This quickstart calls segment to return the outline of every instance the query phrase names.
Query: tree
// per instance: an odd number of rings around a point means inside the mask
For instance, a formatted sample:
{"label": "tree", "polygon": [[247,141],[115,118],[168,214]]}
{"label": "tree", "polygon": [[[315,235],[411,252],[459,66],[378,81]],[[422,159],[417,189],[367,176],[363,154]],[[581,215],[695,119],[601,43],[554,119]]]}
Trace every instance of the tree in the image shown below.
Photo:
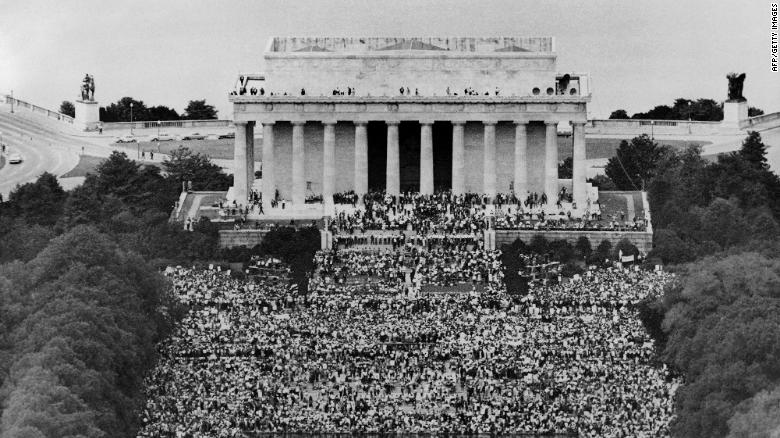
{"label": "tree", "polygon": [[658,162],[664,150],[645,134],[640,136],[633,138],[630,143],[624,140],[620,144],[615,156],[610,158],[605,168],[605,173],[615,184],[619,190],[641,190],[654,174]]}
{"label": "tree", "polygon": [[614,111],[610,114],[609,119],[629,119],[629,117],[625,109],[619,109]]}
{"label": "tree", "polygon": [[662,353],[663,360],[686,375],[686,384],[678,391],[676,417],[672,426],[673,435],[689,437],[726,436],[728,431],[727,421],[734,415],[738,405],[771,385],[777,378],[776,358],[780,355],[780,261],[755,253],[748,252],[724,256],[705,258],[684,268],[679,282],[673,283],[661,300],[662,306],[658,311],[664,314],[662,327],[668,338]]}
{"label": "tree", "polygon": [[27,223],[45,225],[51,225],[55,223],[61,213],[66,196],[56,177],[45,171],[35,182],[18,186],[9,194],[10,209],[14,210],[14,215]]}
{"label": "tree", "polygon": [[69,101],[66,100],[61,103],[59,110],[60,113],[67,115],[71,117],[75,117],[75,107],[73,103]]}
{"label": "tree", "polygon": [[213,105],[207,105],[205,99],[203,100],[190,100],[185,110],[184,119],[196,120],[217,119],[217,112]]}
{"label": "tree", "polygon": [[594,177],[588,180],[593,186],[598,187],[600,191],[612,191],[617,190],[617,187],[613,181],[606,175],[601,174]]}
{"label": "tree", "polygon": [[766,146],[763,144],[760,133],[751,130],[743,141],[742,146],[739,152],[740,156],[747,161],[754,167],[758,169],[765,169],[768,167],[766,155]]}
{"label": "tree", "polygon": [[[118,101],[109,105],[110,106],[100,108],[100,120],[104,122],[127,122],[131,121],[131,112],[132,114],[132,121],[150,121],[149,113],[147,108],[143,101],[136,100],[130,97],[123,97]],[[132,103],[132,112],[131,110]]]}
{"label": "tree", "polygon": [[179,148],[171,152],[169,157],[163,162],[163,166],[167,175],[167,180],[177,188],[181,186],[181,182],[192,181],[193,186],[193,190],[208,190],[212,191],[219,190],[227,190],[232,183],[231,178],[223,172],[221,168],[211,162],[207,156],[199,153],[195,153],[186,147],[180,146]]}
{"label": "tree", "polygon": [[759,108],[750,106],[748,109],[748,117],[754,117],[759,116],[765,114],[765,112]]}
{"label": "tree", "polygon": [[165,106],[160,105],[148,108],[148,117],[150,121],[161,121],[178,120],[181,118],[175,109],[170,108]]}
{"label": "tree", "polygon": [[580,236],[576,242],[575,247],[576,252],[585,260],[590,256],[592,252],[592,248],[590,240],[585,236]]}

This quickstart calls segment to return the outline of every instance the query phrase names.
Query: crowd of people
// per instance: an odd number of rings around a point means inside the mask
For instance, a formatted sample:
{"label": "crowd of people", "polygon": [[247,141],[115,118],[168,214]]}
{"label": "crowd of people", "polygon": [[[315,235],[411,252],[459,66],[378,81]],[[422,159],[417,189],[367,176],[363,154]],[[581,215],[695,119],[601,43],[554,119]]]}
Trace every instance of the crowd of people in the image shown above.
{"label": "crowd of people", "polygon": [[316,273],[324,282],[347,283],[351,280],[356,280],[360,283],[379,281],[384,283],[389,287],[395,286],[399,291],[403,290],[414,295],[418,293],[423,285],[430,285],[448,287],[469,283],[473,287],[486,285],[499,288],[503,280],[503,273],[500,261],[500,251],[490,251],[473,247],[478,245],[464,244],[443,245],[430,249],[407,244],[397,249],[376,251],[344,250],[321,251],[316,254],[315,261],[318,268]]}
{"label": "crowd of people", "polygon": [[332,223],[332,232],[351,235],[364,233],[370,230],[408,230],[423,234],[478,234],[489,226],[498,229],[549,230],[608,230],[641,231],[647,227],[643,218],[636,217],[619,220],[615,217],[603,218],[599,203],[588,203],[581,218],[573,216],[568,204],[563,204],[559,201],[553,211],[546,207],[546,196],[529,193],[525,198],[520,199],[511,194],[499,194],[493,198],[471,193],[458,195],[446,191],[432,195],[424,195],[417,193],[404,193],[398,196],[391,196],[381,192],[370,192],[361,198],[350,191],[334,195],[337,213]]}
{"label": "crowd of people", "polygon": [[320,433],[336,432],[573,434],[585,437],[652,437],[667,436],[674,393],[679,382],[662,366],[652,363],[653,346],[636,315],[636,303],[649,295],[657,296],[673,277],[665,273],[610,268],[591,270],[576,281],[552,285],[535,283],[526,295],[508,294],[499,280],[472,292],[408,295],[366,282],[339,282],[334,275],[345,268],[353,275],[382,275],[402,264],[423,273],[430,266],[446,269],[452,259],[467,261],[461,267],[494,265],[494,255],[471,248],[435,253],[436,262],[421,261],[421,252],[401,261],[398,255],[379,254],[370,263],[353,253],[318,253],[317,272],[327,274],[312,282],[306,294],[292,291],[284,269],[275,261],[253,280],[240,280],[219,269],[168,268],[176,298],[190,309],[170,339],[160,346],[161,360],[146,382],[147,400],[138,437],[240,437],[283,432]]}

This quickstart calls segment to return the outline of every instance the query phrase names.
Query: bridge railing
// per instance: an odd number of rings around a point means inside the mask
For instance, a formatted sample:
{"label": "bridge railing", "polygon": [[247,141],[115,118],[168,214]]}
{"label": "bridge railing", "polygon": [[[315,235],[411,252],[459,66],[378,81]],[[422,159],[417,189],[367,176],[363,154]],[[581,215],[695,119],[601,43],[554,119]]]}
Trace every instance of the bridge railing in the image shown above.
{"label": "bridge railing", "polygon": [[750,130],[762,130],[780,127],[780,112],[773,112],[775,113],[766,114],[749,118],[740,123],[740,128]]}
{"label": "bridge railing", "polygon": [[40,114],[52,119],[54,119],[68,123],[73,124],[75,120],[71,116],[39,106],[10,96],[11,95],[5,95],[5,104],[13,105],[14,109],[23,109],[28,110],[34,113]]}
{"label": "bridge railing", "polygon": [[627,119],[592,119],[587,122],[586,127],[586,133],[591,134],[626,134],[637,135],[640,133],[645,133],[649,135],[662,135],[666,134],[677,135],[711,135],[720,133],[721,122],[703,121],[671,120]]}

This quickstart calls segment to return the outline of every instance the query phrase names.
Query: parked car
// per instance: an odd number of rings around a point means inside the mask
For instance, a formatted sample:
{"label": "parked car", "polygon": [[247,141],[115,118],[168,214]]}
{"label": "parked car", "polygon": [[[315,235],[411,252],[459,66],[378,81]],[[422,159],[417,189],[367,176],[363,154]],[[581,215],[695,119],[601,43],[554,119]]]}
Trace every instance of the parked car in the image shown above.
{"label": "parked car", "polygon": [[133,143],[137,142],[137,140],[134,136],[128,135],[127,135],[119,137],[116,141],[116,143]]}
{"label": "parked car", "polygon": [[184,140],[204,140],[207,136],[206,134],[194,133],[182,137],[181,139]]}
{"label": "parked car", "polygon": [[177,138],[173,135],[166,133],[159,133],[161,134],[152,137],[151,140],[152,142],[171,141],[175,141]]}
{"label": "parked car", "polygon": [[223,134],[218,136],[218,139],[234,139],[235,137],[235,133],[233,132],[225,134]]}
{"label": "parked car", "polygon": [[23,160],[20,154],[16,153],[11,153],[8,157],[8,162],[11,164],[18,164],[22,162]]}

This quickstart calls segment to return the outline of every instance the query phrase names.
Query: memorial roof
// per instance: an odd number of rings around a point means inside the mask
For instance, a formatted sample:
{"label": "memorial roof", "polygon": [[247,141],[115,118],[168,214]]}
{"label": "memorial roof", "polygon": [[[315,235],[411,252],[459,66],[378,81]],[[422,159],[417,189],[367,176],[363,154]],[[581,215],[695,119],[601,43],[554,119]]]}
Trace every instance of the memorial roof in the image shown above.
{"label": "memorial roof", "polygon": [[332,52],[353,53],[387,51],[443,51],[468,53],[519,52],[554,53],[554,37],[275,37],[270,40],[266,53],[319,52]]}

